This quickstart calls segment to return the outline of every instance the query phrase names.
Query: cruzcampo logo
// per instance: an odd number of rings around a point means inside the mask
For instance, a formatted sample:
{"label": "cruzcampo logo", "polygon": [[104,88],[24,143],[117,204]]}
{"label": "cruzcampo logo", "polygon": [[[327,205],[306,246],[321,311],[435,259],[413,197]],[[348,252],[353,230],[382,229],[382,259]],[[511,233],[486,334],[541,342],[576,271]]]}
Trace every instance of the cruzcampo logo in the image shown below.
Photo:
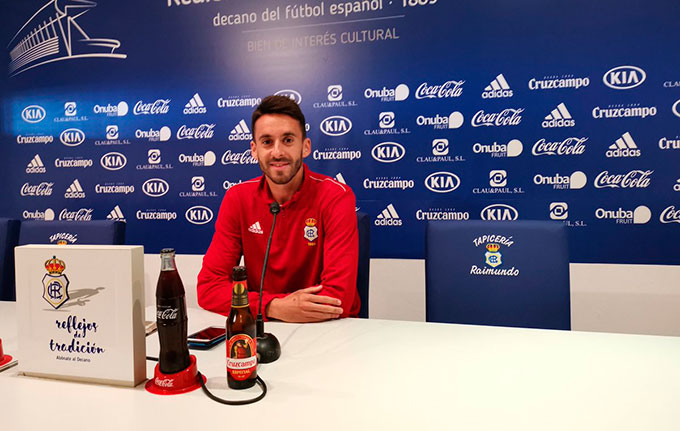
{"label": "cruzcampo logo", "polygon": [[53,256],[53,258],[46,261],[45,266],[47,272],[44,276],[42,281],[44,289],[43,292],[43,297],[54,309],[58,309],[69,300],[68,289],[69,281],[65,274],[62,274],[65,269],[65,262]]}
{"label": "cruzcampo logo", "polygon": [[488,243],[486,246],[487,251],[485,254],[485,259],[486,257],[485,263],[490,266],[494,268],[502,264],[502,256],[499,250],[501,245],[494,243]]}

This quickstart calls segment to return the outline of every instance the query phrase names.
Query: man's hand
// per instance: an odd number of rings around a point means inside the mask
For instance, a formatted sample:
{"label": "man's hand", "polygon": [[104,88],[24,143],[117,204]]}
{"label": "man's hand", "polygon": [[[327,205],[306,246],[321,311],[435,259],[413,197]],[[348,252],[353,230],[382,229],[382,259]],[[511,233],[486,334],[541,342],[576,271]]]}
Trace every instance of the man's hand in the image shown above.
{"label": "man's hand", "polygon": [[298,290],[285,297],[273,299],[268,305],[266,311],[266,315],[271,319],[275,319],[288,322],[302,323],[311,322],[318,322],[338,318],[343,312],[341,301],[338,299],[316,294],[322,290],[322,286],[318,285]]}

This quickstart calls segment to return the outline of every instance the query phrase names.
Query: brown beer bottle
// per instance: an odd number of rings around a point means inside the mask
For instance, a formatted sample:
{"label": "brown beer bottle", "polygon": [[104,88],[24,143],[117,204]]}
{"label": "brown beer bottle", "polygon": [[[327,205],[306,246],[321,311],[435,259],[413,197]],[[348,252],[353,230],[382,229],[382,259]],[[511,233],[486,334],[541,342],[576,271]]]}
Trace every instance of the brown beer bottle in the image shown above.
{"label": "brown beer bottle", "polygon": [[235,389],[243,389],[251,387],[255,384],[257,375],[256,330],[255,320],[249,308],[248,292],[245,266],[235,266],[232,275],[233,285],[231,310],[226,325],[227,341],[227,350],[226,354],[227,364],[227,377],[228,387]]}

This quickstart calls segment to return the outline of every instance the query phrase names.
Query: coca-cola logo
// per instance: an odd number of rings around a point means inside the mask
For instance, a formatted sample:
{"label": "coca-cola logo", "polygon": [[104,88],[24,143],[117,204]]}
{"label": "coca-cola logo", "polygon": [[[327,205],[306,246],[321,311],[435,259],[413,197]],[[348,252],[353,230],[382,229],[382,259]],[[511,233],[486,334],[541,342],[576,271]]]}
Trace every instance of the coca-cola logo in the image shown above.
{"label": "coca-cola logo", "polygon": [[82,208],[75,211],[68,211],[67,209],[63,209],[60,213],[59,220],[64,221],[91,221],[92,217],[93,209],[91,208]]}
{"label": "coca-cola logo", "polygon": [[662,211],[660,218],[660,222],[665,224],[670,223],[680,223],[680,209],[676,210],[675,206],[671,205]]}
{"label": "coca-cola logo", "polygon": [[168,320],[172,320],[177,319],[179,311],[179,308],[169,308],[167,309],[161,310],[157,310],[157,319]]}
{"label": "coca-cola logo", "polygon": [[253,158],[250,149],[240,153],[230,151],[232,150],[227,150],[223,155],[220,162],[224,165],[231,164],[242,164],[240,165],[249,164],[257,164],[257,159]]}
{"label": "coca-cola logo", "polygon": [[543,138],[539,139],[534,145],[532,149],[532,153],[534,156],[547,155],[580,155],[584,153],[586,148],[584,144],[588,139],[587,137],[579,138],[575,137],[571,137],[560,141],[548,142]]}
{"label": "coca-cola logo", "polygon": [[171,388],[174,386],[174,380],[169,378],[164,379],[156,378],[154,380],[155,385],[160,387]]}
{"label": "coca-cola logo", "polygon": [[464,80],[457,81],[453,80],[450,80],[440,85],[430,85],[426,82],[422,83],[418,88],[415,95],[416,99],[435,98],[450,98],[462,96]]}
{"label": "coca-cola logo", "polygon": [[54,182],[42,182],[35,185],[31,185],[28,183],[24,184],[21,189],[21,196],[52,196]]}
{"label": "coca-cola logo", "polygon": [[214,130],[215,124],[202,124],[197,127],[187,127],[186,125],[182,125],[177,132],[177,139],[181,140],[184,139],[209,139],[213,138],[214,134]]}
{"label": "coca-cola logo", "polygon": [[136,103],[133,110],[133,115],[146,115],[167,114],[169,110],[170,99],[159,99],[154,102],[149,103],[145,103],[141,100]]}
{"label": "coca-cola logo", "polygon": [[651,176],[654,171],[652,170],[633,170],[625,174],[611,174],[606,170],[597,175],[594,181],[594,186],[597,188],[647,188],[651,182]]}
{"label": "coca-cola logo", "polygon": [[478,111],[473,117],[470,124],[474,127],[487,126],[514,126],[520,124],[522,119],[521,113],[524,111],[524,108],[518,108],[516,109],[509,108],[497,113],[486,113],[482,110]]}

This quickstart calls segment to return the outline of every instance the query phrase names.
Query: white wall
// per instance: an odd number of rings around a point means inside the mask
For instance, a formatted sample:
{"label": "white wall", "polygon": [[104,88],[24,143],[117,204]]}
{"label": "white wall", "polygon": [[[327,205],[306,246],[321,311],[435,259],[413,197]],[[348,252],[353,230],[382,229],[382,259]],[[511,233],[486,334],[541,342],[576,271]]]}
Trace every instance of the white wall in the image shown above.
{"label": "white wall", "polygon": [[[583,331],[616,332],[680,336],[680,266],[589,264],[570,264],[572,329]],[[386,259],[371,259],[369,317],[379,319],[425,321],[425,281],[423,260]],[[187,304],[196,308],[196,278],[202,263],[202,255],[177,255],[177,263],[187,294]],[[146,254],[145,261],[146,304],[153,304],[156,284],[160,267],[159,255]]]}

